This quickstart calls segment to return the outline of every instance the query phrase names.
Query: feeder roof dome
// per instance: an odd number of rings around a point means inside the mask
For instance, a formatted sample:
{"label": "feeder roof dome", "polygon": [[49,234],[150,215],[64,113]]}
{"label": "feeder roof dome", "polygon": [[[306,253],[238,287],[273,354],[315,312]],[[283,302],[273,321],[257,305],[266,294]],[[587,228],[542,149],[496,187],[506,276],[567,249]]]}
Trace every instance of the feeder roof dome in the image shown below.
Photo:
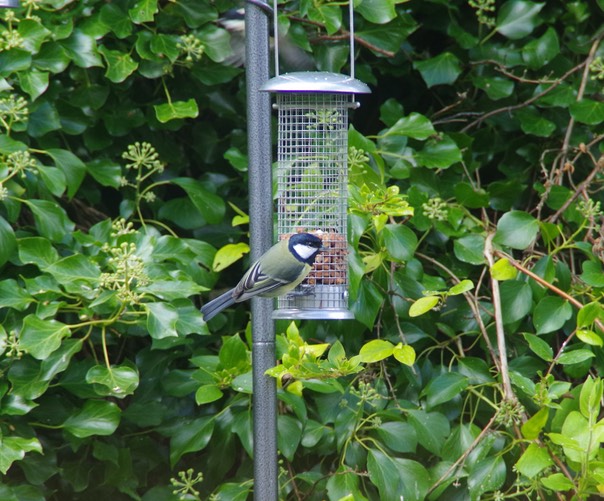
{"label": "feeder roof dome", "polygon": [[283,74],[269,80],[259,88],[262,91],[281,93],[307,92],[322,93],[341,93],[354,94],[371,93],[370,88],[364,83],[348,75],[339,74],[330,72],[295,72]]}

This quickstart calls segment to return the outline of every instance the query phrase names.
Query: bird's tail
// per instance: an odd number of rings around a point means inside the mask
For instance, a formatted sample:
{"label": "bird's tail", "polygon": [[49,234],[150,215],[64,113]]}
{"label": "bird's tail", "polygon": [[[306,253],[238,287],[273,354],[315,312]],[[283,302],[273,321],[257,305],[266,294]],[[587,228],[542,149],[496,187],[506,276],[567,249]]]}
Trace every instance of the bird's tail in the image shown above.
{"label": "bird's tail", "polygon": [[234,304],[236,299],[233,296],[233,289],[230,290],[202,306],[201,311],[204,317],[204,321],[208,321],[219,313],[224,309]]}

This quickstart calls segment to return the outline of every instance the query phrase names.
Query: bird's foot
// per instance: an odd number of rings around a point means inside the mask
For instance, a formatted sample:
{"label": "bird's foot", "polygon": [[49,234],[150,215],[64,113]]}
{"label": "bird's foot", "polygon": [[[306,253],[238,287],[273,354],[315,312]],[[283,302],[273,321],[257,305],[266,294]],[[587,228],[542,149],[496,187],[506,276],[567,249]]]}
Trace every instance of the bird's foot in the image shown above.
{"label": "bird's foot", "polygon": [[315,285],[304,285],[298,287],[294,290],[290,292],[286,295],[286,299],[292,299],[298,297],[302,297],[306,296],[315,295]]}

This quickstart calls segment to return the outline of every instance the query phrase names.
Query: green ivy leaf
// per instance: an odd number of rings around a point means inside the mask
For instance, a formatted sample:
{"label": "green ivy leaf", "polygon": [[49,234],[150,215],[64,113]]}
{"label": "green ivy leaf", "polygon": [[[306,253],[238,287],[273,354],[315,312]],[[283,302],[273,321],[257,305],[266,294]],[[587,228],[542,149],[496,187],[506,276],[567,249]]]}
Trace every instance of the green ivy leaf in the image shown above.
{"label": "green ivy leaf", "polygon": [[122,399],[129,395],[133,394],[139,383],[139,375],[136,369],[127,365],[123,365],[107,367],[106,365],[95,365],[89,369],[86,375],[86,383],[94,385],[96,393],[102,396],[110,396]]}
{"label": "green ivy leaf", "polygon": [[42,447],[37,438],[29,438],[13,436],[2,436],[0,439],[0,472],[5,475],[13,463],[24,458],[27,452],[35,451],[41,454],[43,453]]}
{"label": "green ivy leaf", "polygon": [[158,0],[138,0],[132,8],[128,12],[129,16],[133,23],[137,24],[141,24],[153,21],[155,15],[158,11]]}
{"label": "green ivy leaf", "polygon": [[376,339],[368,342],[361,347],[359,354],[362,362],[367,363],[374,363],[389,357],[393,354],[394,345],[388,341],[379,339]]}
{"label": "green ivy leaf", "polygon": [[579,101],[572,103],[569,108],[572,117],[579,122],[589,125],[598,125],[604,121],[604,103],[587,98],[584,98]]}
{"label": "green ivy leaf", "polygon": [[439,375],[430,381],[422,391],[420,396],[426,397],[427,408],[431,409],[460,395],[463,390],[468,386],[468,378],[458,373],[452,372]]}
{"label": "green ivy leaf", "polygon": [[203,385],[199,387],[195,394],[195,400],[198,405],[203,405],[209,403],[214,402],[220,399],[224,394],[218,386],[214,384],[209,384],[207,385]]}
{"label": "green ivy leaf", "polygon": [[534,241],[539,230],[539,223],[533,216],[525,212],[514,210],[503,215],[498,222],[497,227],[497,231],[493,241],[498,244],[517,249],[522,250],[530,246]]}
{"label": "green ivy leaf", "polygon": [[23,311],[28,308],[30,304],[35,300],[15,279],[5,279],[0,282],[0,308],[12,308],[19,311]]}
{"label": "green ivy leaf", "polygon": [[278,432],[277,434],[279,451],[290,461],[293,461],[302,436],[303,427],[301,422],[291,416],[280,414],[277,418]]}
{"label": "green ivy leaf", "polygon": [[471,468],[468,479],[468,488],[473,499],[479,499],[482,493],[499,489],[503,484],[505,480],[507,468],[503,457],[499,456],[491,456],[479,461]]}
{"label": "green ivy leaf", "polygon": [[103,65],[101,58],[98,53],[96,42],[94,36],[88,35],[79,29],[75,29],[69,38],[62,43],[64,47],[75,64],[83,68],[98,67],[102,67]]}
{"label": "green ivy leaf", "polygon": [[385,24],[392,20],[396,17],[395,4],[395,0],[363,0],[355,9],[359,14],[372,23],[377,24]]}
{"label": "green ivy leaf", "polygon": [[543,360],[550,362],[553,360],[553,350],[551,346],[545,341],[537,336],[533,334],[527,333],[523,333],[523,335],[528,344],[530,349]]}
{"label": "green ivy leaf", "polygon": [[23,321],[23,325],[20,336],[20,346],[36,359],[43,360],[60,347],[62,339],[71,335],[71,332],[68,326],[54,319],[46,320],[40,318],[32,314],[25,317]]}
{"label": "green ivy leaf", "polygon": [[475,265],[481,265],[485,263],[484,250],[485,238],[483,235],[471,234],[454,240],[454,254],[460,261]]}
{"label": "green ivy leaf", "polygon": [[525,0],[509,0],[501,6],[498,10],[496,25],[496,30],[501,34],[513,40],[522,38],[530,34],[539,23],[537,15],[545,5],[545,3],[536,3]]}
{"label": "green ivy leaf", "polygon": [[426,117],[418,113],[413,112],[409,115],[399,119],[386,131],[385,136],[392,135],[399,135],[416,139],[424,140],[436,134],[436,132],[430,120]]}
{"label": "green ivy leaf", "polygon": [[545,296],[538,303],[533,312],[533,321],[537,334],[542,334],[552,332],[561,328],[572,315],[572,307],[568,301],[558,296]]}
{"label": "green ivy leaf", "polygon": [[524,46],[522,50],[522,55],[523,59],[531,69],[536,70],[543,67],[558,55],[560,51],[560,46],[557,34],[553,27],[549,27],[545,33],[540,38],[533,40]]}
{"label": "green ivy leaf", "polygon": [[557,363],[564,365],[577,364],[589,359],[595,357],[594,353],[587,349],[576,349],[574,350],[565,352],[560,355],[557,360]]}
{"label": "green ivy leaf", "polygon": [[502,315],[504,324],[510,324],[523,318],[530,313],[533,307],[532,300],[532,290],[529,284],[516,280],[508,280],[500,284]]}
{"label": "green ivy leaf", "polygon": [[17,247],[17,240],[12,226],[0,215],[0,266],[4,265],[13,255],[14,252]]}
{"label": "green ivy leaf", "polygon": [[398,224],[386,224],[381,232],[387,252],[393,260],[408,261],[413,258],[416,246],[417,246],[417,237],[413,231],[404,225]]}
{"label": "green ivy leaf", "polygon": [[173,467],[185,453],[197,452],[205,448],[213,435],[215,420],[213,416],[209,417],[205,417],[197,418],[186,422],[182,422],[179,426],[175,428],[170,441],[170,462]]}
{"label": "green ivy leaf", "polygon": [[438,412],[426,412],[422,410],[409,410],[408,413],[409,422],[415,430],[417,435],[418,441],[424,448],[433,453],[440,456],[443,445],[450,432],[449,420],[442,414]]}
{"label": "green ivy leaf", "polygon": [[121,416],[121,412],[119,408],[115,403],[103,400],[87,400],[81,410],[71,415],[63,424],[63,428],[77,438],[84,438],[97,435],[104,436],[112,435],[118,427]]}
{"label": "green ivy leaf", "polygon": [[555,473],[540,479],[541,483],[547,488],[557,492],[563,491],[567,491],[575,487],[572,481],[566,477],[563,473]]}
{"label": "green ivy leaf", "polygon": [[448,136],[442,136],[441,138],[428,140],[422,149],[416,153],[416,159],[419,165],[429,168],[445,169],[456,163],[461,162],[462,158],[461,152],[455,141]]}
{"label": "green ivy leaf", "polygon": [[431,310],[438,305],[441,299],[440,296],[425,296],[415,301],[411,306],[409,310],[409,315],[412,317],[416,317],[421,315]]}
{"label": "green ivy leaf", "polygon": [[32,101],[35,100],[47,90],[49,83],[49,72],[33,70],[19,73],[19,82],[21,89],[29,95]]}
{"label": "green ivy leaf", "polygon": [[549,415],[549,408],[543,407],[529,419],[523,423],[521,429],[523,437],[529,440],[533,440],[537,438],[547,423]]}
{"label": "green ivy leaf", "polygon": [[68,150],[51,148],[46,150],[46,152],[53,160],[56,166],[64,173],[67,184],[67,194],[70,199],[75,195],[81,184],[86,174],[86,166],[78,157]]}
{"label": "green ivy leaf", "polygon": [[54,242],[60,242],[73,231],[75,224],[71,222],[63,209],[54,202],[44,200],[30,199],[23,202],[31,209],[34,219],[36,228],[41,235]]}
{"label": "green ivy leaf", "polygon": [[595,332],[591,330],[585,329],[577,329],[576,334],[578,338],[583,342],[589,345],[602,347],[604,344],[604,340]]}
{"label": "green ivy leaf", "polygon": [[553,462],[546,447],[542,447],[532,442],[526,449],[520,458],[516,463],[515,468],[518,472],[530,479],[531,479],[553,464]]}
{"label": "green ivy leaf", "polygon": [[517,275],[517,270],[511,264],[507,258],[501,258],[494,263],[490,270],[491,275],[494,280],[503,281],[515,279]]}
{"label": "green ivy leaf", "polygon": [[234,244],[227,244],[218,250],[215,255],[212,267],[213,271],[217,272],[221,271],[237,261],[250,251],[249,245],[242,242]]}
{"label": "green ivy leaf", "polygon": [[222,221],[225,213],[225,204],[223,198],[209,191],[197,180],[190,178],[175,178],[170,181],[179,186],[185,191],[192,202],[209,224],[216,224]]}
{"label": "green ivy leaf", "polygon": [[602,268],[601,264],[593,261],[585,261],[582,266],[583,270],[582,274],[580,276],[582,281],[589,285],[593,287],[604,287],[604,272]]}
{"label": "green ivy leaf", "polygon": [[115,83],[121,83],[138,68],[138,63],[131,58],[130,54],[115,50],[108,49],[106,46],[101,46],[98,50],[104,57],[107,65],[107,69],[105,75],[109,80]]}
{"label": "green ivy leaf", "polygon": [[468,292],[474,289],[474,285],[471,280],[465,279],[460,282],[449,289],[448,294],[450,296],[458,295],[463,293]]}
{"label": "green ivy leaf", "polygon": [[438,85],[449,85],[454,83],[461,72],[460,61],[455,55],[449,52],[443,52],[437,56],[423,61],[418,61],[413,63],[414,68],[419,71],[428,88]]}
{"label": "green ivy leaf", "polygon": [[399,362],[404,364],[408,366],[412,366],[415,362],[416,358],[416,354],[414,349],[409,345],[403,345],[401,342],[394,347],[393,351],[393,355]]}
{"label": "green ivy leaf", "polygon": [[148,313],[147,324],[148,331],[151,337],[158,340],[168,337],[177,337],[176,325],[178,320],[178,314],[171,304],[163,302],[155,302],[153,303],[145,303],[145,307]]}
{"label": "green ivy leaf", "polygon": [[193,98],[186,101],[180,101],[170,102],[158,105],[154,105],[155,112],[157,120],[162,123],[166,123],[172,120],[190,118],[196,118],[199,112],[197,104]]}
{"label": "green ivy leaf", "polygon": [[552,135],[556,129],[556,124],[553,122],[543,117],[541,113],[534,107],[525,107],[514,112],[514,116],[519,120],[522,131],[528,134],[532,134],[539,137],[548,137]]}

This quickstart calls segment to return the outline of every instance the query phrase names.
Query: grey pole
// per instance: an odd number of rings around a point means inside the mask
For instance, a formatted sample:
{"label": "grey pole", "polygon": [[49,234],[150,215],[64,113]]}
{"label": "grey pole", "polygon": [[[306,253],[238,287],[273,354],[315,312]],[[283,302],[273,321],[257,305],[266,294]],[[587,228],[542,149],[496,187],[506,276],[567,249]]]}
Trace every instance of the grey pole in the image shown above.
{"label": "grey pole", "polygon": [[[251,259],[256,260],[272,245],[273,214],[272,203],[272,158],[270,129],[271,121],[270,94],[258,90],[269,79],[269,18],[260,4],[262,0],[246,3],[245,15],[246,35],[246,66],[247,88],[249,201]],[[265,375],[266,370],[275,365],[275,335],[272,317],[272,299],[253,298],[251,306],[252,320],[254,453],[254,500],[259,501],[276,501],[278,497],[277,440],[277,404],[275,379]]]}

